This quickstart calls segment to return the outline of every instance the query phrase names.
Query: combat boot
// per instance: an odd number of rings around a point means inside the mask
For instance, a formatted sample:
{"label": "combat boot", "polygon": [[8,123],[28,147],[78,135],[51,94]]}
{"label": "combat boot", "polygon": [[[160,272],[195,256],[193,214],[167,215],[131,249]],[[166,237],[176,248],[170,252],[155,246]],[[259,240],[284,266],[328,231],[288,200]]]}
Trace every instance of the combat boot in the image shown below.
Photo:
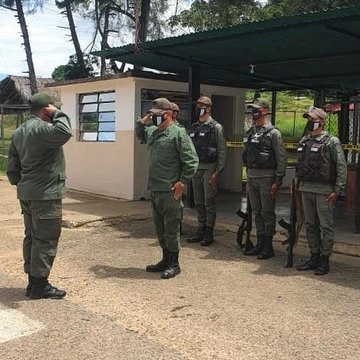
{"label": "combat boot", "polygon": [[205,229],[206,229],[205,225],[199,225],[199,226],[195,234],[191,235],[187,238],[187,242],[190,243],[197,243],[202,241],[204,237],[205,233]]}
{"label": "combat boot", "polygon": [[48,282],[47,278],[34,278],[33,281],[33,285],[30,292],[30,298],[33,299],[43,299],[41,298],[50,299],[61,299],[65,297],[66,293],[64,290],[57,289],[57,288],[53,286]]}
{"label": "combat boot", "polygon": [[265,260],[270,258],[274,256],[274,252],[272,242],[272,236],[264,236],[264,240],[263,247],[260,253],[257,257],[260,260]]}
{"label": "combat boot", "polygon": [[297,268],[298,271],[303,271],[314,270],[318,268],[320,258],[320,254],[318,253],[313,253],[315,254],[311,254],[310,259],[301,265],[300,264]]}
{"label": "combat boot", "polygon": [[164,279],[169,279],[174,277],[180,274],[181,270],[180,268],[178,258],[179,260],[179,252],[169,252],[169,264],[166,270],[161,273],[161,278]]}
{"label": "combat boot", "polygon": [[257,243],[252,249],[248,250],[244,250],[244,255],[249,256],[253,256],[258,255],[262,252],[264,241],[264,235],[258,235],[257,238]]}
{"label": "combat boot", "polygon": [[167,269],[167,268],[169,264],[169,253],[168,249],[162,249],[163,255],[162,259],[157,264],[153,265],[148,265],[146,268],[146,272],[162,272]]}
{"label": "combat boot", "polygon": [[322,255],[320,259],[319,264],[317,268],[314,273],[316,275],[326,275],[329,271],[330,270],[329,263],[329,256],[326,256]]}
{"label": "combat boot", "polygon": [[207,226],[205,230],[205,233],[202,241],[200,242],[201,246],[207,246],[211,245],[214,241],[213,234],[213,229],[214,228]]}
{"label": "combat boot", "polygon": [[28,285],[27,285],[25,294],[28,298],[30,295],[33,284],[34,279],[29,273],[28,275]]}

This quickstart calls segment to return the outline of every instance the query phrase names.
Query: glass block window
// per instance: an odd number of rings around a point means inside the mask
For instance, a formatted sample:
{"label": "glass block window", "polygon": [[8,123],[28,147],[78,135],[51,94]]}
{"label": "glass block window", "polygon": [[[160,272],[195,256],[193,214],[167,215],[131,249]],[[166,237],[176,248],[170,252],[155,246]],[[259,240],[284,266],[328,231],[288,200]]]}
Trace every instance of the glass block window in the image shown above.
{"label": "glass block window", "polygon": [[115,142],[115,91],[110,92],[81,94],[79,97],[79,125],[80,141],[107,142]]}

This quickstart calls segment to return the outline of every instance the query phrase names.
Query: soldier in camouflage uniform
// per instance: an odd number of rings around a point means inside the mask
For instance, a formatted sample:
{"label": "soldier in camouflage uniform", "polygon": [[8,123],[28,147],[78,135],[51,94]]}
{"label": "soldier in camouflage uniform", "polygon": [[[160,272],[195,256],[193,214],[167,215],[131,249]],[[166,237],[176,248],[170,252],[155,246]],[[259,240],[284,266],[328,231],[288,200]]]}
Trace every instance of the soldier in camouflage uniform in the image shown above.
{"label": "soldier in camouflage uniform", "polygon": [[154,265],[147,265],[146,272],[161,272],[161,279],[171,279],[180,273],[179,257],[180,245],[180,223],[183,204],[181,200],[184,186],[191,180],[195,173],[198,165],[198,158],[192,143],[185,130],[175,125],[172,116],[173,108],[171,103],[165,98],[158,98],[153,101],[153,105],[146,116],[136,122],[136,133],[139,140],[148,145],[149,169],[148,188],[151,192],[151,200],[153,217],[156,231],[163,254],[161,261]]}
{"label": "soldier in camouflage uniform", "polygon": [[282,142],[281,133],[272,124],[267,122],[267,116],[269,108],[269,103],[266,99],[258,98],[248,107],[252,110],[253,126],[245,133],[244,138],[245,147],[243,155],[243,162],[247,169],[248,185],[248,194],[254,215],[257,235],[257,245],[252,249],[244,252],[245,255],[253,256],[257,255],[258,259],[267,259],[274,256],[274,252],[272,242],[276,224],[275,207],[276,195],[286,171],[286,154]]}
{"label": "soldier in camouflage uniform", "polygon": [[24,270],[28,275],[28,285],[26,291],[26,295],[33,299],[46,298],[62,298],[66,295],[65,291],[57,289],[47,281],[56,255],[61,229],[62,203],[65,181],[65,161],[62,147],[72,136],[70,121],[66,114],[57,109],[54,98],[45,93],[37,93],[30,100],[30,118],[15,130],[11,142],[7,167],[7,175],[11,184],[17,186],[17,194],[21,207],[24,219],[25,231],[25,237],[23,243]]}
{"label": "soldier in camouflage uniform", "polygon": [[222,125],[213,119],[211,115],[212,103],[211,99],[205,96],[201,96],[196,103],[196,109],[198,121],[192,125],[189,133],[194,144],[199,158],[199,166],[192,182],[193,186],[195,206],[198,214],[198,228],[195,234],[191,235],[187,240],[190,244],[199,242],[203,246],[209,246],[214,242],[213,231],[216,220],[216,202],[218,178],[225,166],[226,156],[225,138],[224,137]]}
{"label": "soldier in camouflage uniform", "polygon": [[323,130],[326,116],[326,112],[319,108],[313,107],[303,116],[308,119],[307,128],[307,133],[301,140],[298,147],[298,162],[297,176],[300,183],[299,189],[302,195],[302,200],[305,220],[307,240],[311,255],[309,260],[298,267],[298,271],[315,270],[315,275],[326,275],[329,271],[329,259],[332,252],[334,241],[334,230],[333,209],[337,196],[344,191],[347,171],[347,166],[344,154],[339,139]]}

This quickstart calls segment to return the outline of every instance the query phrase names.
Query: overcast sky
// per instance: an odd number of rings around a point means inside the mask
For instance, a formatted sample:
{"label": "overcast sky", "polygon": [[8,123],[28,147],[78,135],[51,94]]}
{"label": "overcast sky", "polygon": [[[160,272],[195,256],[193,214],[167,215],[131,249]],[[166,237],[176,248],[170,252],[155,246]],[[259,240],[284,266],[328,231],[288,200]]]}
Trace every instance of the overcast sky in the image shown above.
{"label": "overcast sky", "polygon": [[[69,36],[69,31],[65,29],[59,28],[59,26],[67,27],[68,23],[66,18],[60,15],[56,6],[51,4],[54,2],[51,0],[44,7],[43,13],[40,11],[33,15],[26,16],[33,56],[36,75],[39,77],[51,77],[52,72],[56,66],[67,63],[69,56],[74,53],[74,48]],[[0,8],[0,79],[2,74],[21,75],[27,75],[22,72],[27,71],[26,57],[24,49],[21,45],[22,41],[20,34],[20,28],[14,12]],[[88,46],[92,39],[93,33],[93,28],[91,22],[83,19],[79,16],[74,14],[75,21],[79,38],[83,51]],[[189,6],[193,0],[184,0],[181,6],[178,10],[180,11]],[[174,13],[176,0],[169,0],[170,6],[169,15]],[[189,5],[184,5],[185,1]],[[131,34],[129,39],[131,42]]]}

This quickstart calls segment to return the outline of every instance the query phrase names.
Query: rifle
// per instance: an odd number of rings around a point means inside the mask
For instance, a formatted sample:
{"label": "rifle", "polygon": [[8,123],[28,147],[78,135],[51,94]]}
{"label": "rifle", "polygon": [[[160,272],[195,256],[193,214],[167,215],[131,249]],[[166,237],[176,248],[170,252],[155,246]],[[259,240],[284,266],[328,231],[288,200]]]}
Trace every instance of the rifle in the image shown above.
{"label": "rifle", "polygon": [[288,245],[287,249],[288,253],[285,268],[291,268],[293,265],[293,250],[298,240],[300,231],[302,226],[301,202],[300,193],[296,186],[295,178],[294,180],[293,178],[291,188],[291,200],[290,221],[289,223],[281,219],[278,223],[283,229],[287,230],[287,238],[281,243],[284,245]]}
{"label": "rifle", "polygon": [[[251,250],[254,246],[251,240],[250,239],[250,235],[252,228],[252,211],[250,201],[248,195],[247,198],[247,203],[246,212],[243,212],[240,207],[235,213],[238,216],[242,219],[242,223],[240,225],[238,229],[237,236],[236,240],[238,244],[243,250],[243,252]],[[246,232],[246,235],[245,244],[243,244],[243,240],[244,232]]]}

